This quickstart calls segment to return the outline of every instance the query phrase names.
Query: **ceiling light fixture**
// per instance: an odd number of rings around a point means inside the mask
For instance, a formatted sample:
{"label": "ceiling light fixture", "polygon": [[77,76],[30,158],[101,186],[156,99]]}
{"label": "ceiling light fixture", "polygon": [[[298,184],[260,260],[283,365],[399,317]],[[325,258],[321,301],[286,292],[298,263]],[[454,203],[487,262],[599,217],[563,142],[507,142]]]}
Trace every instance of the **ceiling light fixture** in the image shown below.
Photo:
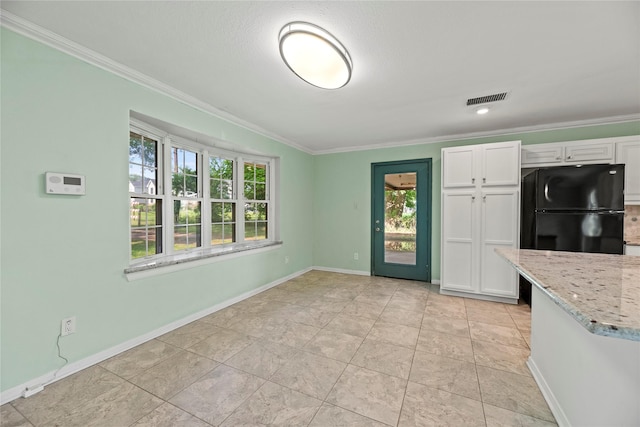
{"label": "ceiling light fixture", "polygon": [[314,86],[326,89],[339,89],[348,83],[351,77],[353,65],[350,55],[341,42],[325,30],[313,24],[302,22],[291,22],[283,27],[279,34],[279,45],[280,53],[286,65],[301,79]]}
{"label": "ceiling light fixture", "polygon": [[483,115],[488,113],[489,112],[489,108],[487,107],[481,107],[477,109],[476,112],[479,115]]}

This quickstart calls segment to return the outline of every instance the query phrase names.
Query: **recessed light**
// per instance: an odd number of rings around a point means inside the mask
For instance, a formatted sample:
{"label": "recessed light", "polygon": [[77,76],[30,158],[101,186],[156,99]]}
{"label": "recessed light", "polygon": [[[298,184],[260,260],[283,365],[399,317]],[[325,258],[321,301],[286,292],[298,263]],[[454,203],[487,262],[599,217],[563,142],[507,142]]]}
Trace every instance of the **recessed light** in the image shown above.
{"label": "recessed light", "polygon": [[479,115],[483,115],[488,113],[489,112],[489,108],[487,107],[481,107],[477,109],[476,112]]}
{"label": "recessed light", "polygon": [[325,89],[339,89],[348,83],[351,77],[353,64],[348,52],[338,39],[325,30],[313,24],[302,22],[291,22],[283,27],[279,34],[280,53],[286,65],[300,78],[310,84]]}

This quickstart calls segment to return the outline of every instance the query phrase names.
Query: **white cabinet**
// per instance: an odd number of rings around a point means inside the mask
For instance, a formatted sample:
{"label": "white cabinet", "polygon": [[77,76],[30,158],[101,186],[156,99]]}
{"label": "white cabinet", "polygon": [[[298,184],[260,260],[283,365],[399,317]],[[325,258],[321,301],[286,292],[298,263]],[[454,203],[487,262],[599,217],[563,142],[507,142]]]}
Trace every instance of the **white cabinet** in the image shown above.
{"label": "white cabinet", "polygon": [[640,204],[640,136],[622,141],[616,142],[616,163],[625,164],[625,204]]}
{"label": "white cabinet", "polygon": [[[443,193],[442,198],[442,209],[443,213],[442,222],[442,249],[441,288],[469,292],[473,292],[477,287],[475,282],[476,270],[475,264],[477,261],[475,256],[477,241],[476,237],[478,216],[476,212],[476,191],[455,191]],[[446,282],[442,279],[446,278]]]}
{"label": "white cabinet", "polygon": [[615,159],[614,154],[614,143],[612,139],[597,139],[591,140],[576,141],[522,146],[522,167],[560,166],[563,165],[584,164],[605,163],[613,163]]}
{"label": "white cabinet", "polygon": [[511,302],[517,302],[518,294],[517,275],[510,265],[496,255],[494,250],[499,247],[517,248],[519,244],[519,225],[520,141],[447,148],[442,149],[442,199],[441,280],[440,287],[442,293]]}
{"label": "white cabinet", "polygon": [[443,171],[443,186],[447,188],[452,188],[475,187],[476,163],[475,159],[476,147],[472,146],[464,146],[462,147],[454,147],[442,152],[442,162],[453,166]]}
{"label": "white cabinet", "polygon": [[455,188],[472,188],[479,184],[483,186],[519,185],[520,167],[520,142],[515,140],[510,142],[446,148],[442,153],[442,164],[448,164],[447,169],[443,168],[443,187],[448,189]]}
{"label": "white cabinet", "polygon": [[513,268],[494,252],[496,248],[519,248],[519,208],[520,204],[519,191],[513,188],[506,188],[502,190],[494,190],[483,192],[481,202],[481,217],[482,223],[480,228],[481,236],[480,244],[481,260],[480,293],[508,297],[517,297],[514,287],[518,276]]}
{"label": "white cabinet", "polygon": [[597,141],[599,142],[583,143],[578,143],[567,145],[564,150],[565,154],[565,161],[569,163],[602,162],[607,163],[613,162],[614,157],[614,144],[611,142],[607,142]]}

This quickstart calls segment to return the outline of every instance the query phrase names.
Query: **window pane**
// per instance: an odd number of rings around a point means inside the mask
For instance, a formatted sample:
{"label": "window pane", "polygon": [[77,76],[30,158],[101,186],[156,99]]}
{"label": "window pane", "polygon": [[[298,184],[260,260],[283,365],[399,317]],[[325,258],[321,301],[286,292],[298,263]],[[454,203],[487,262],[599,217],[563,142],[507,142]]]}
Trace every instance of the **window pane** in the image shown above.
{"label": "window pane", "polygon": [[198,188],[197,169],[196,160],[198,155],[194,152],[178,148],[172,146],[172,153],[171,157],[172,165],[172,194],[181,197],[198,197]]}
{"label": "window pane", "polygon": [[221,196],[219,196],[223,199],[233,199],[233,181],[229,180],[224,180],[220,182],[221,186]]}
{"label": "window pane", "polygon": [[129,160],[130,163],[142,164],[142,136],[137,134],[133,132],[130,132]]}
{"label": "window pane", "polygon": [[213,224],[212,227],[211,245],[218,245],[224,243],[223,230],[223,225],[221,224]]}
{"label": "window pane", "polygon": [[235,220],[235,203],[224,203],[223,206],[223,218],[224,222],[234,222]]}
{"label": "window pane", "polygon": [[266,200],[266,186],[265,184],[257,183],[255,189],[255,200]]}
{"label": "window pane", "polygon": [[131,246],[131,258],[135,259],[159,253],[162,253],[162,207],[161,200],[141,198],[130,198],[130,218],[131,234],[130,238]]}
{"label": "window pane", "polygon": [[235,236],[235,224],[225,224],[224,227],[224,243],[231,243],[236,241]]}
{"label": "window pane", "polygon": [[233,160],[230,160],[217,157],[210,157],[210,177],[212,178],[232,180],[233,178],[233,167],[234,163]]}
{"label": "window pane", "polygon": [[229,180],[233,180],[233,167],[234,163],[232,160],[224,159],[222,161],[221,178]]}
{"label": "window pane", "polygon": [[245,240],[255,240],[256,236],[256,226],[255,222],[245,222]]}
{"label": "window pane", "polygon": [[143,171],[144,176],[142,181],[143,183],[142,193],[154,195],[157,194],[156,188],[157,178],[157,169],[153,168],[144,168]]}
{"label": "window pane", "polygon": [[192,171],[189,173],[196,174],[197,172],[197,162],[196,164],[197,155],[196,153],[191,151],[185,150],[181,150],[184,154],[184,165],[185,171]]}
{"label": "window pane", "polygon": [[256,219],[264,221],[267,220],[267,204],[265,203],[257,203],[256,206]]}
{"label": "window pane", "polygon": [[196,201],[182,200],[174,200],[174,224],[200,224],[201,214],[200,202]]}
{"label": "window pane", "polygon": [[259,183],[266,183],[266,165],[260,164],[256,164],[255,167],[255,181]]}
{"label": "window pane", "polygon": [[244,214],[245,220],[253,220],[257,219],[257,213],[255,207],[255,203],[245,203],[245,207]]}
{"label": "window pane", "polygon": [[247,181],[251,182],[255,182],[255,171],[254,164],[252,163],[245,163],[244,168],[244,180]]}
{"label": "window pane", "polygon": [[218,179],[213,179],[211,180],[210,189],[210,196],[213,198],[217,199],[221,199],[222,197],[222,182]]}
{"label": "window pane", "polygon": [[143,145],[144,156],[143,154],[144,164],[147,166],[157,166],[157,142],[148,138],[144,138]]}
{"label": "window pane", "polygon": [[129,192],[142,193],[142,166],[133,164],[129,164]]}
{"label": "window pane", "polygon": [[265,239],[268,237],[267,228],[267,222],[258,222],[256,227],[257,231],[256,240]]}
{"label": "window pane", "polygon": [[223,218],[223,205],[225,204],[218,202],[214,202],[212,203],[211,204],[211,214],[212,222],[214,223],[218,223],[222,222]]}
{"label": "window pane", "polygon": [[244,187],[244,198],[247,200],[254,200],[255,198],[254,184],[252,183],[245,182]]}
{"label": "window pane", "polygon": [[174,226],[174,250],[177,251],[199,247],[202,245],[200,244],[201,238],[201,227],[198,225],[190,225],[186,226]]}

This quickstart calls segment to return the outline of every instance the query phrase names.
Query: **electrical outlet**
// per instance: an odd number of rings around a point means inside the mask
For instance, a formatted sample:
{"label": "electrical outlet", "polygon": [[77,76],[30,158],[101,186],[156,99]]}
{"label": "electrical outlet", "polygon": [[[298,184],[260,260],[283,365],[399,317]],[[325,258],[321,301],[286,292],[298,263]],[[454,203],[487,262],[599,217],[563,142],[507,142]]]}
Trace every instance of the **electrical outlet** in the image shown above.
{"label": "electrical outlet", "polygon": [[72,317],[66,318],[61,321],[61,336],[65,336],[76,332],[76,317],[74,316]]}
{"label": "electrical outlet", "polygon": [[288,264],[289,262],[289,256],[285,256],[284,259],[285,264]]}
{"label": "electrical outlet", "polygon": [[359,260],[359,256],[358,252],[354,252],[354,260]]}

